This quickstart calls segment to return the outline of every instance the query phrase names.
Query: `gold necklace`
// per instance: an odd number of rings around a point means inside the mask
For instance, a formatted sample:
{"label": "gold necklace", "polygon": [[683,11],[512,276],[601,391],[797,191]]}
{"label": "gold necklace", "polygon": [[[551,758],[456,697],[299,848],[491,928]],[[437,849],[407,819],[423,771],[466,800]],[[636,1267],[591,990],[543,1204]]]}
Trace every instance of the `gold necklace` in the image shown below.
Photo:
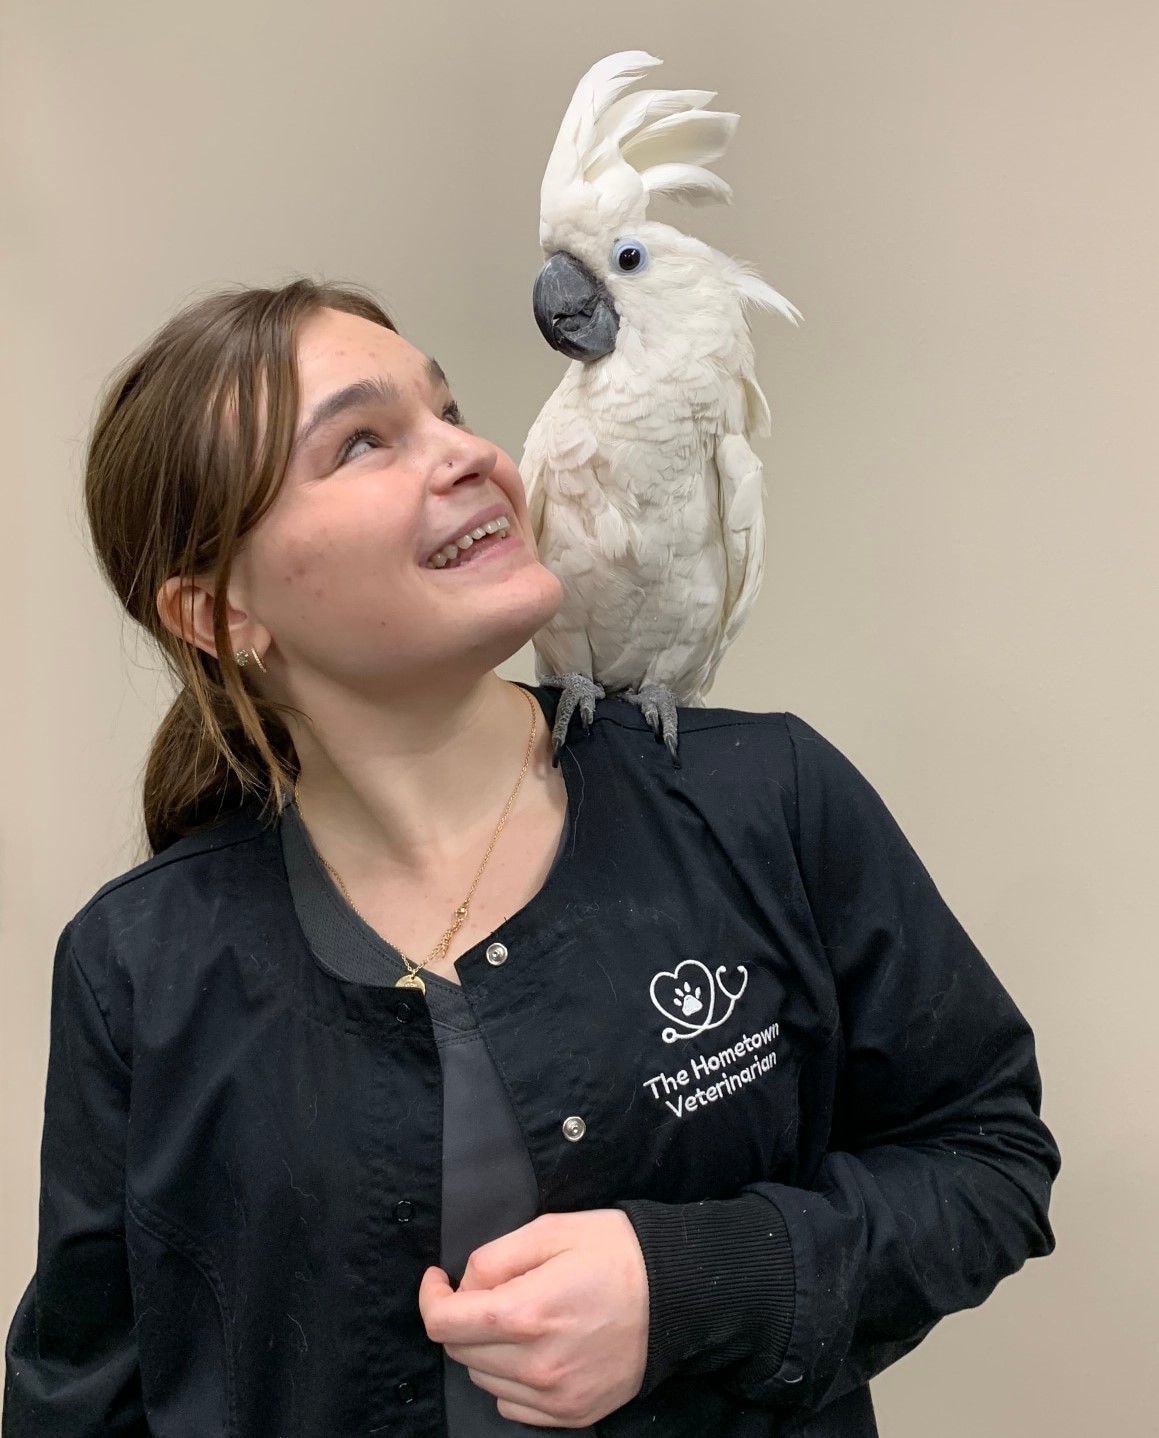
{"label": "gold necklace", "polygon": [[[395,982],[395,987],[416,989],[425,994],[425,982],[418,972],[436,959],[444,958],[453,939],[467,918],[471,900],[516,800],[529,766],[538,727],[538,707],[535,700],[526,690],[521,689],[532,711],[531,728],[522,767],[514,788],[505,805],[489,844],[466,896],[454,912],[454,920],[425,960],[417,964],[395,946],[409,971]],[[318,857],[339,886],[347,903],[363,922],[368,922],[354,904],[342,878],[329,862],[319,853]],[[296,779],[294,789],[294,802],[304,823]]]}

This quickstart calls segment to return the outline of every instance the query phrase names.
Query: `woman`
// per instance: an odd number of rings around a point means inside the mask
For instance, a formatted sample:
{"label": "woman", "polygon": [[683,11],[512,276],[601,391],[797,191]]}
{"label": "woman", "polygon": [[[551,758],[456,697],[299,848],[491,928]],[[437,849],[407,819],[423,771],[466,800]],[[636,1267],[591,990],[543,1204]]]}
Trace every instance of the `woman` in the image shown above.
{"label": "woman", "polygon": [[876,1432],[867,1380],[915,1346],[942,1315],[981,1302],[1001,1278],[1054,1247],[1046,1209],[1059,1154],[1043,1123],[1032,1034],[865,778],[797,716],[687,710],[677,771],[633,707],[607,700],[553,769],[548,742],[554,695],[504,682],[493,672],[555,612],[561,590],[537,560],[518,473],[510,459],[464,426],[443,373],[360,291],[301,282],[202,300],[174,320],[114,379],[91,437],[87,508],[99,560],[126,610],[161,643],[181,682],[148,761],[143,805],[153,858],[104,886],[64,929],[55,958],[38,1266],[8,1335],[5,1435],[508,1435],[555,1427],[608,1435],[867,1435]]}

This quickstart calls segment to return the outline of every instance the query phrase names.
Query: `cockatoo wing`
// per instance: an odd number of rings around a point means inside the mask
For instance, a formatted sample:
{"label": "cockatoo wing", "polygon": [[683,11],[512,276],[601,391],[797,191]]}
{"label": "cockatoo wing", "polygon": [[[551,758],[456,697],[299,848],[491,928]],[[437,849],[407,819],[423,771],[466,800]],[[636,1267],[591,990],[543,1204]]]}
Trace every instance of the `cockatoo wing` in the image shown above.
{"label": "cockatoo wing", "polygon": [[519,468],[525,489],[529,518],[534,536],[538,547],[541,537],[545,506],[545,474],[547,466],[546,427],[544,419],[545,407],[533,424],[526,439]]}
{"label": "cockatoo wing", "polygon": [[763,499],[763,466],[743,434],[724,434],[717,443],[715,457],[720,486],[722,533],[726,556],[727,576],[720,635],[716,646],[711,669],[701,689],[702,694],[707,693],[723,656],[739,634],[760,589],[764,565],[765,531]]}
{"label": "cockatoo wing", "polygon": [[716,462],[721,481],[722,525],[727,567],[727,583],[720,633],[709,678],[702,688],[706,691],[724,654],[739,634],[759,591],[763,575],[765,538],[763,498],[763,466],[743,435],[731,434],[722,437],[716,448]]}
{"label": "cockatoo wing", "polygon": [[598,560],[622,558],[627,548],[627,531],[617,510],[608,503],[599,481],[596,436],[589,416],[557,390],[537,417],[527,437],[520,468],[528,498],[529,516],[541,562],[558,576],[568,597],[559,611],[534,639],[538,677],[575,671],[591,675],[593,659],[587,630],[589,615],[571,599],[575,586],[591,573]]}

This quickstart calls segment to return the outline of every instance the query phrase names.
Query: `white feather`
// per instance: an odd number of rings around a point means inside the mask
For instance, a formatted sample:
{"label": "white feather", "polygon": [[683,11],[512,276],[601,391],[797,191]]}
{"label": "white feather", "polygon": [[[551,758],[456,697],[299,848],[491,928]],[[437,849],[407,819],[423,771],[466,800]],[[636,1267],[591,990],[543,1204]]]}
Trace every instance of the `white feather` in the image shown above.
{"label": "white feather", "polygon": [[779,313],[796,325],[803,317],[800,311],[782,295],[766,282],[749,266],[734,259],[728,261],[733,282],[744,303]]}
{"label": "white feather", "polygon": [[601,116],[596,127],[596,135],[600,140],[620,145],[652,121],[685,110],[701,109],[715,97],[715,91],[679,90],[670,91],[653,89],[640,91],[622,97],[611,104]]}
{"label": "white feather", "polygon": [[650,123],[621,145],[621,151],[625,160],[641,172],[662,164],[674,163],[704,166],[712,163],[723,155],[735,131],[739,116],[729,113],[693,110],[666,116]]}
{"label": "white feather", "polygon": [[600,117],[623,91],[650,68],[663,62],[643,51],[626,51],[604,58],[591,67],[577,86],[562,122],[545,171],[543,185],[545,190],[565,185],[581,178],[596,132],[596,126]]}
{"label": "white feather", "polygon": [[690,204],[731,203],[732,189],[722,178],[699,166],[673,163],[667,163],[648,168],[640,177],[647,194],[663,194]]}
{"label": "white feather", "polygon": [[737,115],[703,109],[716,92],[647,90],[623,97],[624,90],[660,61],[644,51],[628,51],[609,56],[593,65],[579,83],[563,119],[545,171],[541,189],[541,241],[550,249],[558,205],[567,204],[575,185],[588,187],[594,203],[624,222],[642,218],[650,195],[660,193],[693,205],[730,202],[731,190],[726,182],[705,168],[723,155],[737,124]]}
{"label": "white feather", "polygon": [[725,653],[739,633],[758,594],[763,576],[764,550],[763,470],[760,461],[745,438],[739,434],[725,434],[717,445],[715,459],[720,482],[722,533],[727,560],[728,580],[722,611],[722,622],[712,664],[701,686],[700,694],[706,693]]}

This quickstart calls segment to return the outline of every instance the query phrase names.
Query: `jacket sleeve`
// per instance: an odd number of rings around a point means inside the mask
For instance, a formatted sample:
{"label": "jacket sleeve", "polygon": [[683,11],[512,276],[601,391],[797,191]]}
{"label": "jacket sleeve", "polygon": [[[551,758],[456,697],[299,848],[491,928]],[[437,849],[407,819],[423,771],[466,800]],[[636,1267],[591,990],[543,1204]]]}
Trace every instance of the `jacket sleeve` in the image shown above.
{"label": "jacket sleeve", "polygon": [[57,945],[53,969],[49,1055],[42,1143],[37,1269],[18,1307],[7,1338],[2,1438],[145,1438],[148,1432],[141,1397],[123,1224],[124,1169],[130,1070],[112,1042],[103,1010],[74,953],[70,924]]}
{"label": "jacket sleeve", "polygon": [[747,1402],[815,1410],[859,1387],[915,1347],[944,1315],[981,1304],[1001,1279],[1055,1247],[1046,1209],[1060,1154],[1040,1115],[1041,1088],[1031,1029],[952,913],[873,787],[828,741],[795,715],[784,715],[797,768],[795,848],[818,940],[831,966],[840,1015],[841,1064],[827,1149],[808,1188],[757,1182],[732,1199],[674,1206],[634,1199],[620,1204],[634,1224],[648,1269],[651,1304],[649,1358],[642,1395],[672,1373],[714,1371],[720,1383]]}

